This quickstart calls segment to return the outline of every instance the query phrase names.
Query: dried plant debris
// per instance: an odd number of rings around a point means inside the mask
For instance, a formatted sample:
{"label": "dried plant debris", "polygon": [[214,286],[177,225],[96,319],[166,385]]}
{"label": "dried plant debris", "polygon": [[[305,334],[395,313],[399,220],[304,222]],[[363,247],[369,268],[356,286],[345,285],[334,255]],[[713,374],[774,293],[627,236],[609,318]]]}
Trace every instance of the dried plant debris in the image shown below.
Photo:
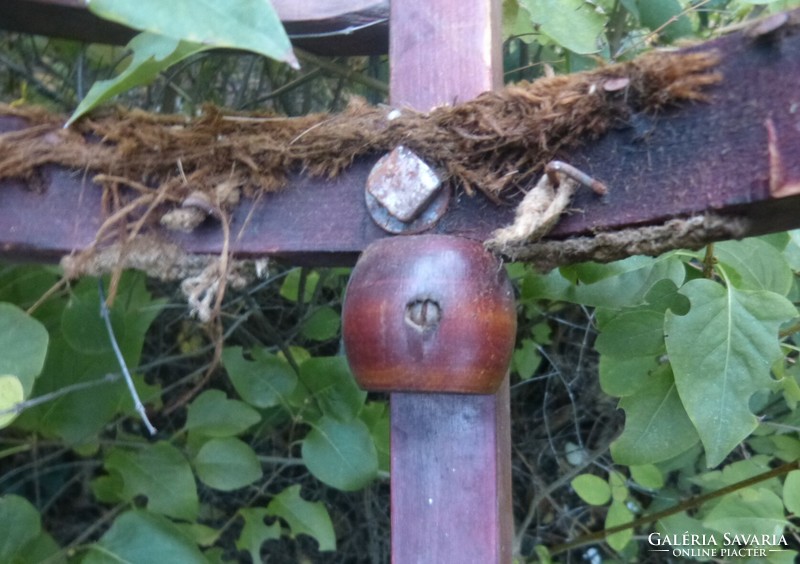
{"label": "dried plant debris", "polygon": [[149,273],[156,267],[138,259],[133,241],[147,233],[147,226],[159,224],[172,229],[189,231],[209,216],[224,220],[243,195],[252,196],[283,188],[292,172],[332,178],[362,156],[385,153],[402,144],[413,151],[470,195],[478,190],[497,201],[526,189],[555,155],[600,136],[640,112],[656,112],[668,106],[707,99],[708,88],[723,79],[717,69],[717,52],[652,52],[630,62],[606,66],[593,71],[545,78],[508,87],[454,106],[440,106],[426,113],[403,108],[372,107],[356,100],[341,114],[318,114],[297,118],[252,114],[230,114],[210,105],[198,119],[114,108],[85,118],[64,130],[64,117],[36,108],[0,106],[0,116],[25,128],[0,134],[0,179],[21,178],[33,189],[41,185],[39,169],[46,164],[72,168],[103,187],[102,213],[107,219],[98,231],[96,243],[67,271],[76,274],[112,270],[111,262],[135,264]]}
{"label": "dried plant debris", "polygon": [[586,261],[609,262],[634,255],[657,256],[667,251],[680,248],[697,250],[711,242],[722,240],[740,239],[751,232],[750,223],[745,217],[709,215],[670,219],[663,224],[598,233],[593,236],[577,237],[563,240],[530,241],[518,240],[514,243],[503,242],[499,248],[497,239],[487,242],[487,247],[512,259],[533,263],[539,270],[548,271],[562,265]]}
{"label": "dried plant debris", "polygon": [[[334,176],[360,156],[383,153],[403,144],[432,164],[440,167],[469,194],[478,189],[497,199],[509,188],[525,186],[559,150],[575,146],[597,137],[640,111],[652,112],[680,102],[706,100],[706,88],[722,79],[713,69],[719,58],[714,52],[653,52],[630,62],[606,66],[593,71],[546,78],[482,94],[474,100],[457,105],[438,107],[427,113],[370,106],[356,102],[340,115],[318,114],[294,119],[261,115],[231,115],[211,106],[197,119],[116,109],[86,118],[69,129],[61,129],[65,118],[36,109],[0,106],[0,115],[23,117],[32,127],[0,135],[0,178],[30,178],[43,164],[54,164],[109,175],[104,184],[126,180],[131,184],[167,189],[170,201],[181,202],[193,191],[213,192],[222,183],[232,184],[248,193],[276,190],[285,184],[288,173],[299,172],[316,176]],[[211,202],[226,207],[214,194]]]}

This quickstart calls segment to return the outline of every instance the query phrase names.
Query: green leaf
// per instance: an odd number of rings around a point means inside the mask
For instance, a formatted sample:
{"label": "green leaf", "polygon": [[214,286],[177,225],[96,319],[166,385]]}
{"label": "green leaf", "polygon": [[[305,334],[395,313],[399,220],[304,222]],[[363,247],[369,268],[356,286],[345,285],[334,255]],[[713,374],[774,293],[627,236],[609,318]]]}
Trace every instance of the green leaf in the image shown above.
{"label": "green leaf", "polygon": [[112,98],[137,86],[145,85],[153,81],[161,71],[195,54],[211,48],[207,46],[184,42],[172,38],[150,33],[141,33],[133,38],[127,46],[133,53],[133,57],[125,70],[114,78],[95,82],[87,94],[67,121],[65,126],[69,126],[82,116]]}
{"label": "green leaf", "polygon": [[579,496],[587,503],[598,506],[604,505],[611,500],[611,490],[607,481],[597,476],[590,474],[582,474],[575,477],[571,482],[571,486]]}
{"label": "green leaf", "polygon": [[533,376],[541,363],[542,358],[539,352],[537,343],[530,339],[523,339],[519,347],[514,351],[512,364],[514,369],[522,380],[527,380]]}
{"label": "green leaf", "polygon": [[630,396],[640,391],[649,381],[648,376],[660,366],[658,358],[652,355],[636,356],[633,351],[630,357],[613,357],[606,355],[601,355],[599,363],[599,379],[602,391],[609,395],[619,397]]}
{"label": "green leaf", "polygon": [[658,30],[659,35],[672,42],[677,38],[692,34],[692,22],[683,11],[681,3],[677,0],[638,0],[639,21],[642,25],[654,31]]}
{"label": "green leaf", "polygon": [[261,420],[260,414],[244,402],[228,399],[223,391],[217,390],[207,390],[195,398],[189,406],[187,412],[186,429],[210,437],[224,437],[238,435]]}
{"label": "green leaf", "polygon": [[647,464],[643,465],[634,465],[630,467],[631,476],[635,482],[646,489],[657,490],[664,487],[664,477],[661,471],[655,466],[651,464]]}
{"label": "green leaf", "polygon": [[[624,502],[614,501],[610,506],[606,516],[605,525],[606,529],[631,522],[634,517],[633,513],[630,511]],[[615,551],[620,552],[625,548],[632,538],[633,532],[633,528],[628,528],[618,532],[607,536],[606,541]]]}
{"label": "green leaf", "polygon": [[724,496],[703,519],[704,525],[711,529],[731,535],[759,535],[780,535],[787,524],[783,511],[783,504],[780,498],[774,493],[765,488],[745,488]]}
{"label": "green leaf", "polygon": [[793,470],[786,475],[783,487],[783,502],[787,510],[796,516],[800,515],[800,470]]}
{"label": "green leaf", "polygon": [[304,440],[302,447],[302,457],[310,472],[324,483],[341,490],[350,491],[359,489],[370,483],[377,474],[378,466],[377,452],[368,428],[364,422],[359,419],[343,422],[324,415],[313,427]]}
{"label": "green leaf", "polygon": [[275,356],[260,348],[255,347],[251,351],[252,361],[244,359],[242,347],[231,347],[224,349],[222,355],[222,362],[237,393],[248,403],[258,408],[267,408],[286,403],[286,398],[294,389],[297,383],[297,377],[288,364]]}
{"label": "green leaf", "polygon": [[2,533],[0,533],[0,562],[14,562],[16,557],[21,556],[26,544],[36,538],[41,532],[41,519],[39,513],[33,505],[24,498],[16,495],[5,495],[0,498],[0,523],[2,523]]}
{"label": "green leaf", "polygon": [[290,528],[292,537],[296,537],[301,534],[309,535],[318,542],[320,551],[336,551],[336,540],[331,520],[327,510],[321,502],[310,502],[303,499],[300,495],[300,485],[294,485],[285,489],[271,500],[267,508],[267,514],[280,518],[286,522]]}
{"label": "green leaf", "polygon": [[302,284],[303,297],[301,303],[308,303],[311,299],[319,282],[320,276],[318,271],[299,268],[294,268],[286,276],[279,292],[282,297],[287,300],[296,303],[299,301],[299,296]]}
{"label": "green leaf", "polygon": [[[96,284],[94,288],[83,286],[71,296],[62,314],[61,323],[61,331],[68,344],[78,352],[91,355],[96,354],[109,353],[113,350],[107,328],[103,319],[100,314],[100,299]],[[126,331],[124,313],[119,307],[110,309],[110,315],[114,335],[119,342],[124,341]]]}
{"label": "green leaf", "polygon": [[[17,376],[11,375],[0,375],[0,412],[11,409],[24,400],[24,391],[21,383]],[[17,413],[11,412],[4,415],[0,415],[0,429],[7,426],[16,418]]]}
{"label": "green leaf", "polygon": [[626,413],[625,427],[622,435],[610,446],[615,462],[629,466],[654,463],[669,459],[691,448],[698,440],[698,435],[681,402],[669,367],[665,366],[653,373],[648,379],[647,385],[638,392],[622,399],[619,405]]}
{"label": "green leaf", "polygon": [[359,414],[359,416],[365,423],[369,429],[378,454],[379,471],[389,472],[390,468],[390,417],[387,402],[373,401],[366,404]]}
{"label": "green leaf", "polygon": [[784,296],[788,294],[793,282],[793,273],[782,253],[772,245],[758,238],[750,238],[739,241],[732,241],[717,243],[714,248],[714,255],[725,270],[734,286],[740,289],[753,290],[764,290],[771,291]]}
{"label": "green leaf", "polygon": [[133,451],[114,448],[106,457],[105,466],[107,470],[120,476],[123,482],[123,488],[120,494],[123,499],[129,501],[140,495],[147,496],[147,507],[150,511],[181,519],[192,520],[196,518],[198,513],[198,500],[194,476],[188,462],[180,451],[168,443],[162,441]]}
{"label": "green leaf", "polygon": [[622,357],[634,355],[640,357],[644,356],[651,357],[665,353],[664,338],[664,312],[638,308],[622,312],[602,327],[595,344],[595,348],[601,354],[617,357]]}
{"label": "green leaf", "polygon": [[313,395],[324,415],[343,421],[352,420],[359,412],[364,404],[367,393],[359,388],[350,370],[345,357],[341,356],[333,357],[318,357],[309,359],[300,367],[300,377]]}
{"label": "green leaf", "polygon": [[261,547],[265,541],[279,539],[281,535],[281,529],[280,525],[277,521],[269,526],[265,524],[264,519],[269,514],[267,509],[263,508],[241,508],[238,513],[244,518],[244,525],[240,534],[236,542],[236,548],[240,550],[244,550],[248,551],[254,564],[262,562],[261,551]]}
{"label": "green leaf", "polygon": [[[60,331],[52,335],[42,372],[35,382],[35,396],[58,391],[68,385],[92,383],[91,389],[65,395],[34,408],[28,409],[17,419],[16,425],[26,429],[38,431],[49,436],[58,436],[73,446],[90,440],[118,413],[129,413],[131,405],[130,395],[122,378],[111,384],[103,381],[106,375],[120,372],[118,360],[111,349],[98,354],[86,354],[74,349]],[[146,286],[146,278],[142,273],[125,272],[120,280],[117,297],[112,312],[112,319],[118,315],[125,327],[120,332],[119,347],[128,366],[132,371],[138,365],[146,331],[160,311],[163,300],[153,300]],[[97,296],[97,279],[86,277],[72,287],[73,298],[91,301],[90,296]],[[97,319],[99,317],[99,298],[96,304]]]}
{"label": "green leaf", "polygon": [[598,38],[603,31],[605,23],[605,19],[602,14],[598,13],[593,4],[580,0],[520,0],[520,5],[526,8],[530,13],[532,22],[540,25],[541,32],[548,36],[561,46],[576,53],[594,53],[599,51]]}
{"label": "green leaf", "polygon": [[172,0],[168,3],[158,0],[90,0],[87,5],[93,13],[104,18],[136,29],[171,38],[209,46],[247,50],[287,63],[294,67],[299,68],[289,40],[277,15],[269,0],[228,0],[222,4],[214,0]]}
{"label": "green leaf", "polygon": [[103,564],[165,562],[172,562],[184,564],[204,564],[208,562],[195,544],[177,527],[169,520],[159,515],[140,510],[134,510],[122,514],[116,519],[111,527],[97,543],[89,546],[89,551],[81,564]]}
{"label": "green leaf", "polygon": [[609,472],[609,479],[608,481],[613,502],[625,502],[629,496],[629,492],[626,479],[622,474],[613,470]]}
{"label": "green leaf", "polygon": [[796,315],[796,308],[782,296],[766,291],[741,291],[704,279],[697,279],[687,283],[680,291],[691,300],[691,311],[682,317],[668,312],[665,323],[667,348],[680,398],[705,447],[708,467],[716,466],[734,448],[755,429],[758,423],[748,404],[751,396],[758,391],[772,389],[775,383],[770,377],[770,366],[782,356],[777,337],[780,324]]}
{"label": "green leaf", "polygon": [[685,277],[685,268],[682,262],[674,257],[667,256],[656,259],[636,256],[607,265],[597,265],[589,263],[562,270],[566,275],[575,275],[580,284],[571,282],[558,271],[554,271],[546,275],[531,274],[525,278],[522,288],[523,299],[540,299],[545,298],[564,301],[597,307],[616,309],[643,304],[649,292],[658,284],[664,284],[663,279],[669,279],[677,286],[682,284]]}
{"label": "green leaf", "polygon": [[9,374],[17,377],[23,388],[23,396],[28,397],[32,390],[35,378],[41,373],[45,362],[49,339],[47,331],[43,325],[13,304],[0,303],[0,374]]}
{"label": "green leaf", "polygon": [[304,323],[302,329],[302,333],[305,337],[315,341],[326,341],[337,337],[340,327],[340,314],[330,307],[327,306],[316,309]]}
{"label": "green leaf", "polygon": [[250,446],[237,438],[230,437],[209,440],[201,447],[194,460],[194,465],[198,478],[208,486],[221,491],[230,491],[241,488],[250,484],[261,478],[263,474],[261,466],[256,454]]}

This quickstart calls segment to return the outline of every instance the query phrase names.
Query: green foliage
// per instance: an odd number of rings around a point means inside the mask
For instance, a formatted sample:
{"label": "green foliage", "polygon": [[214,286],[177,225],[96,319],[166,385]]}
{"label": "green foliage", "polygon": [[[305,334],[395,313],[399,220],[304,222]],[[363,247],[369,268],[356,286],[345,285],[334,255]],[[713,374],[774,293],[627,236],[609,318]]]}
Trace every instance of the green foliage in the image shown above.
{"label": "green foliage", "polygon": [[317,541],[320,551],[332,551],[336,549],[336,541],[332,523],[326,508],[320,503],[307,501],[300,496],[300,486],[292,486],[287,488],[273,498],[266,510],[266,515],[278,517],[289,526],[290,534],[293,538],[301,534],[309,535]]}
{"label": "green foliage", "polygon": [[529,12],[532,23],[540,26],[541,33],[559,45],[579,54],[595,53],[599,51],[598,39],[604,28],[605,20],[601,14],[597,12],[593,5],[583,0],[520,0],[520,4]]}
{"label": "green foliage", "polygon": [[112,486],[119,486],[115,496],[121,501],[132,501],[138,496],[147,497],[147,507],[149,511],[184,520],[192,520],[197,518],[198,510],[198,498],[193,474],[188,462],[181,452],[175,447],[164,441],[133,450],[114,448],[105,456],[105,467],[109,474],[101,480],[100,487],[108,488],[105,495],[109,495]]}
{"label": "green foliage", "polygon": [[100,564],[124,562],[179,562],[189,564],[204,564],[208,562],[194,542],[174,523],[159,515],[140,510],[131,510],[117,517],[111,527],[98,542],[92,545],[81,564]]}
{"label": "green foliage", "polygon": [[209,487],[223,491],[229,491],[241,488],[254,482],[262,477],[262,470],[256,454],[250,446],[238,439],[233,437],[211,439],[202,445],[193,462],[198,478]]}
{"label": "green foliage", "polygon": [[135,87],[150,83],[165,69],[193,55],[209,49],[210,47],[186,42],[170,37],[166,37],[148,33],[143,33],[133,37],[126,47],[134,54],[124,71],[114,78],[96,82],[66,122],[67,127],[88,112],[114,97]]}
{"label": "green foliage", "polygon": [[150,83],[163,71],[195,54],[214,48],[230,48],[251,51],[298,67],[290,42],[269,0],[228,0],[223,6],[212,0],[176,0],[166,3],[156,0],[91,0],[88,4],[90,10],[98,16],[143,31],[129,42],[128,47],[133,55],[126,69],[113,79],[96,82],[70,117],[67,125],[108,100],[134,87]]}
{"label": "green foliage", "polygon": [[782,357],[777,337],[779,325],[797,315],[797,309],[782,296],[766,291],[744,291],[712,281],[700,279],[688,282],[681,290],[693,303],[689,313],[683,316],[667,314],[665,324],[667,350],[675,376],[675,383],[682,402],[704,445],[709,466],[715,466],[758,426],[758,421],[748,405],[754,393],[774,388],[774,382],[770,377],[770,366]]}
{"label": "green foliage", "polygon": [[17,379],[23,391],[23,397],[28,397],[33,387],[35,379],[41,372],[44,364],[48,343],[48,333],[41,323],[27,315],[15,305],[7,303],[0,303],[0,349],[3,353],[0,357],[0,374],[10,375]]}

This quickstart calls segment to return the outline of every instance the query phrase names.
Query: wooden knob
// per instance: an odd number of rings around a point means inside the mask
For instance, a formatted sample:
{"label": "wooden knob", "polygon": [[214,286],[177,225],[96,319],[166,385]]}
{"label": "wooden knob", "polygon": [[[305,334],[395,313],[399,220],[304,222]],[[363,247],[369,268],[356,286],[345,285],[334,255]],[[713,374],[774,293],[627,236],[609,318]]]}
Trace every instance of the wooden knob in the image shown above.
{"label": "wooden knob", "polygon": [[437,235],[422,235],[382,239],[367,247],[353,271],[346,294],[343,312],[343,333],[345,349],[352,371],[362,388],[372,391],[452,392],[489,394],[495,392],[508,370],[514,347],[516,328],[516,313],[512,287],[501,264],[477,242],[457,237]]}

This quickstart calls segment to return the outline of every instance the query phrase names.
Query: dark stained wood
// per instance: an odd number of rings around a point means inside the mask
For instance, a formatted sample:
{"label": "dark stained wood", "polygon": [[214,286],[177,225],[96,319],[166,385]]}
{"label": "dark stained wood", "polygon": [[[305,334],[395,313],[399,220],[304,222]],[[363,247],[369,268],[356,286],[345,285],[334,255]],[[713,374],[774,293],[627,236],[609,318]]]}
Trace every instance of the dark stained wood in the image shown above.
{"label": "dark stained wood", "polygon": [[[387,53],[388,48],[388,0],[305,0],[301,3],[294,0],[273,0],[273,4],[295,46],[326,55],[366,55]],[[9,30],[96,43],[126,44],[137,31],[96,17],[86,8],[85,0],[1,0],[0,5],[0,28]]]}
{"label": "dark stained wood", "polygon": [[484,249],[480,242],[445,235],[418,235],[383,239],[373,243],[362,254],[350,278],[342,315],[344,344],[350,366],[360,386],[371,391],[412,391],[417,392],[494,393],[504,379],[511,362],[516,335],[516,307],[513,289],[498,259]]}
{"label": "dark stained wood", "polygon": [[[796,88],[800,77],[800,28],[794,23],[767,37],[753,38],[745,31],[710,42],[696,49],[717,49],[724,55],[719,70],[725,75],[722,84],[712,89],[710,103],[692,105],[654,117],[641,116],[633,123],[563,158],[609,185],[609,194],[599,200],[587,191],[578,193],[573,207],[584,211],[565,216],[550,235],[556,237],[619,229],[635,225],[660,223],[668,218],[716,212],[749,216],[755,221],[754,232],[776,231],[800,225],[800,199],[793,197],[774,199],[770,192],[770,159],[768,147],[768,120],[773,123],[777,138],[776,145],[782,154],[783,184],[800,183],[800,104]],[[792,21],[800,22],[800,12],[793,12]]]}
{"label": "dark stained wood", "polygon": [[[793,189],[770,189],[771,173],[767,123],[772,123],[774,147],[780,154],[781,174],[772,174],[773,184],[790,187],[800,183],[800,134],[797,83],[800,72],[800,34],[794,22],[767,37],[751,37],[745,30],[694,48],[720,51],[723,82],[709,91],[711,101],[668,110],[655,117],[643,116],[561,158],[593,174],[610,188],[609,195],[599,198],[588,191],[579,191],[573,204],[574,212],[564,216],[549,237],[562,238],[661,223],[666,219],[713,212],[725,215],[743,215],[752,219],[752,234],[797,227],[800,216],[800,198]],[[367,215],[363,190],[372,161],[362,160],[333,182],[297,177],[284,192],[262,198],[251,215],[252,202],[245,202],[234,217],[235,252],[243,256],[275,255],[306,264],[352,264],[359,252],[375,239],[385,236]],[[93,239],[96,211],[97,191],[89,189],[83,173],[45,173],[40,194],[26,192],[21,185],[0,181],[0,247],[8,253],[37,260],[49,259],[84,247]],[[459,196],[434,231],[485,240],[495,228],[511,222],[513,205],[496,206],[484,199]],[[431,15],[416,16],[429,34],[407,31],[401,53],[415,44],[426,50],[431,69],[446,32],[430,29]],[[190,236],[172,237],[194,253],[219,253],[223,236],[218,226],[210,223]],[[488,79],[467,75],[463,93],[455,92],[456,82],[441,91],[446,100],[465,99],[488,87]],[[395,77],[410,76],[421,92],[429,92],[437,73],[411,68],[401,72],[393,65]],[[0,118],[0,132],[23,126],[19,121]],[[409,103],[403,92],[395,92],[395,103]],[[41,221],[48,229],[33,233],[29,228]]]}
{"label": "dark stained wood", "polygon": [[391,394],[392,442],[392,563],[412,563],[507,564],[511,562],[513,529],[511,492],[509,391],[507,378],[497,394],[488,396],[462,396],[446,394],[398,393]]}
{"label": "dark stained wood", "polygon": [[[392,560],[393,564],[448,562],[464,564],[505,564],[511,562],[511,543],[513,536],[509,396],[508,375],[496,395],[465,395],[434,393],[395,393],[391,395],[391,490]],[[406,0],[392,3],[392,30],[390,50],[391,72],[390,90],[393,105],[425,109],[439,104],[468,99],[501,84],[500,37],[499,28],[500,0]],[[456,347],[465,355],[471,354],[454,335],[454,343],[441,345]]]}

